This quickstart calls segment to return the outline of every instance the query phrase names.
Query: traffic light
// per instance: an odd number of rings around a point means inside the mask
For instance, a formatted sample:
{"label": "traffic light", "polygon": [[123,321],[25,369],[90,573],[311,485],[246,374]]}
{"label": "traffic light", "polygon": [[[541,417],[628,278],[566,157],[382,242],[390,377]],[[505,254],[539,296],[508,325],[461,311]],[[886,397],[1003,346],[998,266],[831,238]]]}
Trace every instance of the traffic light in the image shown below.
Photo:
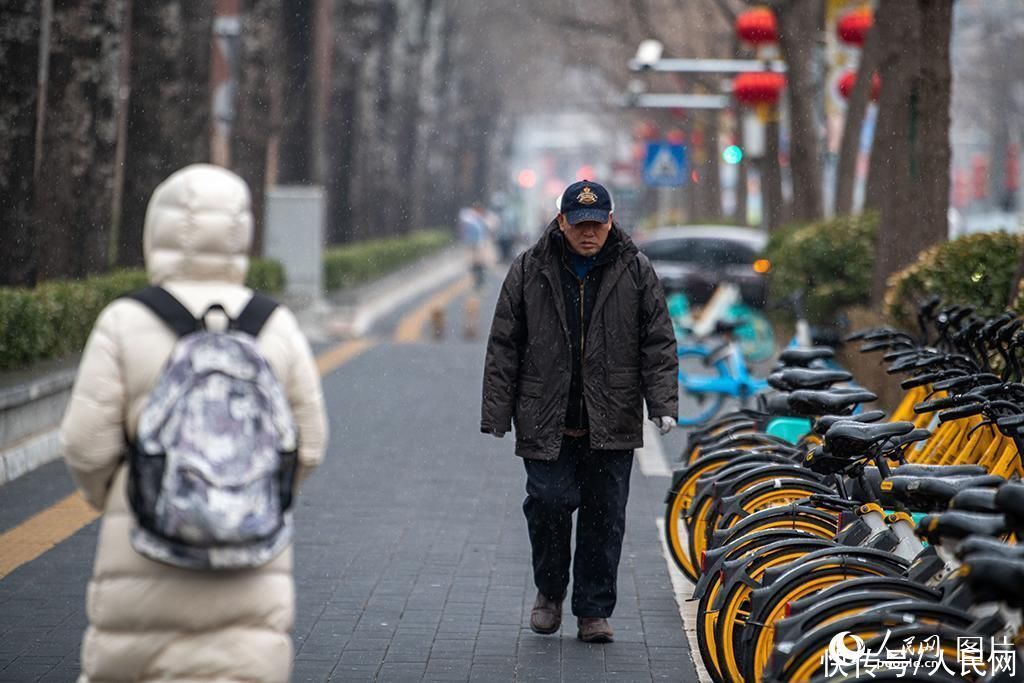
{"label": "traffic light", "polygon": [[726,164],[733,165],[740,163],[743,157],[742,149],[736,145],[730,145],[723,150],[722,155],[723,160]]}

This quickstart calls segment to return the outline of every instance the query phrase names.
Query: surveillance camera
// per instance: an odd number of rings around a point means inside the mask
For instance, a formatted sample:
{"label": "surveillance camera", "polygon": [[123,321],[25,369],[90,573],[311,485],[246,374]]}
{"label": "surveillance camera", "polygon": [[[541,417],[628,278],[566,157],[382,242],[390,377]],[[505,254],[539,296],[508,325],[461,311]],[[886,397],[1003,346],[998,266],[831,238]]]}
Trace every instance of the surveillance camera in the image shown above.
{"label": "surveillance camera", "polygon": [[639,69],[644,70],[653,68],[661,58],[663,51],[663,45],[660,41],[652,39],[648,39],[641,42],[638,48],[634,59],[634,63]]}

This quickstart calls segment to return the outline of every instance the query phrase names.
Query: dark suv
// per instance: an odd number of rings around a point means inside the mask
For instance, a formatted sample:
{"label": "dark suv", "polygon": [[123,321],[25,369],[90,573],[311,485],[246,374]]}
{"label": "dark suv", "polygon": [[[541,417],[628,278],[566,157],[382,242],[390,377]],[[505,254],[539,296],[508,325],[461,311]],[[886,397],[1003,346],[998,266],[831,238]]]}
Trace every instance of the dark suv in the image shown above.
{"label": "dark suv", "polygon": [[704,305],[720,282],[729,281],[738,285],[744,300],[751,306],[763,307],[766,301],[767,283],[765,276],[771,265],[760,256],[767,240],[763,231],[746,228],[727,226],[679,226],[658,229],[637,238],[638,247],[651,261],[667,292],[682,291],[694,305]]}

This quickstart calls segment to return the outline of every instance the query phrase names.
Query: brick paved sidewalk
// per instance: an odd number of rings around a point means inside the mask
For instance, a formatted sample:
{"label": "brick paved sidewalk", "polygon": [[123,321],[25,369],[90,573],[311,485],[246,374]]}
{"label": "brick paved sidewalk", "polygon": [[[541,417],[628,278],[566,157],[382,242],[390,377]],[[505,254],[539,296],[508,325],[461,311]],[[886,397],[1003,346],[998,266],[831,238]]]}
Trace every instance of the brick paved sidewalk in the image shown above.
{"label": "brick paved sidewalk", "polygon": [[[537,636],[524,627],[534,594],[525,521],[521,510],[525,478],[521,462],[513,456],[511,438],[499,440],[477,434],[481,349],[476,345],[446,343],[439,346],[377,347],[342,370],[328,388],[335,452],[308,489],[299,521],[302,532],[297,554],[300,617],[296,630],[295,681],[366,680],[377,673],[380,680],[584,681],[696,680],[655,527],[667,479],[647,479],[635,468],[619,584],[619,603],[612,621],[618,641],[605,646],[583,644],[575,639],[575,621],[569,618],[559,636]],[[369,376],[389,361],[398,367],[371,385]],[[345,391],[351,386],[376,386],[371,396]],[[390,434],[388,450],[380,450],[381,434]]]}

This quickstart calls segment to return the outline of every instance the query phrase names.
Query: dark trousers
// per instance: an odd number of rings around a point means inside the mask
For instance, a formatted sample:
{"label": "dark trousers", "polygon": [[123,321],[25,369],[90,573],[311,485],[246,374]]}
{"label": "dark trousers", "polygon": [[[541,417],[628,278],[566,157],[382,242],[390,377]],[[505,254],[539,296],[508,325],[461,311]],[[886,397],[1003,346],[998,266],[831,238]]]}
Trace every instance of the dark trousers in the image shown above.
{"label": "dark trousers", "polygon": [[[574,438],[564,436],[558,460],[552,461],[524,460],[527,476],[527,495],[524,506],[532,548],[534,579],[538,590],[553,600],[564,598],[568,587],[570,562],[573,570],[572,613],[579,617],[609,617],[616,603],[617,571],[621,553],[633,451],[590,450],[588,436]],[[577,511],[575,562],[571,552],[572,513]]]}

